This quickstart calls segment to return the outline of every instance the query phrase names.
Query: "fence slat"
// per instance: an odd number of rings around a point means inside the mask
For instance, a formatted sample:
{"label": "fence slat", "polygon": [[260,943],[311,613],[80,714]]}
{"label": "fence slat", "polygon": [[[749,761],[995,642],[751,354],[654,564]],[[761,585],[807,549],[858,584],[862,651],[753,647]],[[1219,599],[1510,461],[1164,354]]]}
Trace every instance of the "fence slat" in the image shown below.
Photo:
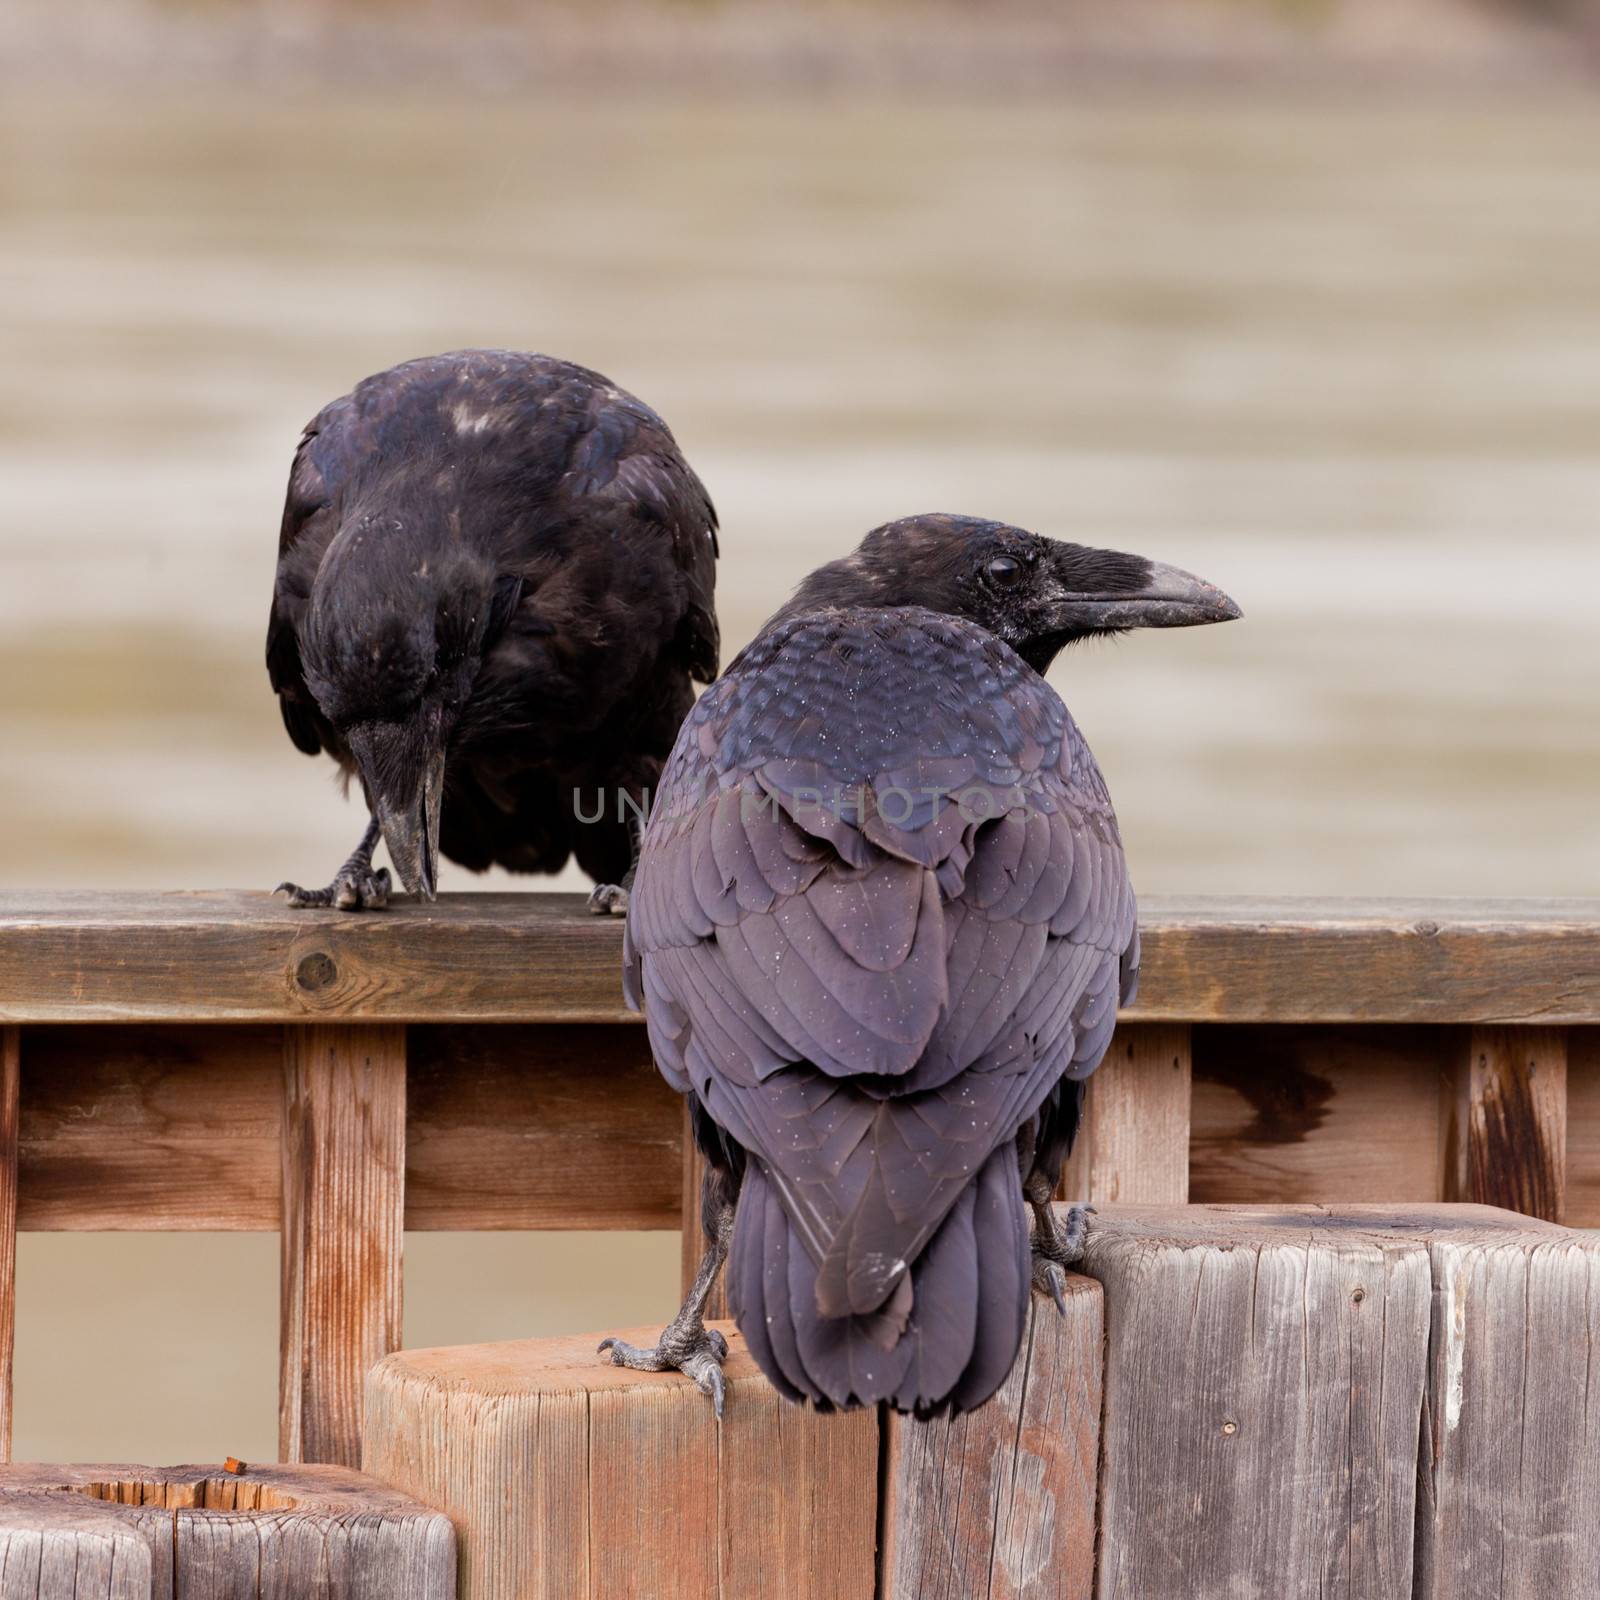
{"label": "fence slat", "polygon": [[[621,928],[616,920],[585,915],[581,895],[466,893],[373,919],[291,910],[264,894],[219,891],[200,894],[0,894],[0,1023],[151,1022],[614,1022],[628,1020],[620,985]],[[1600,905],[1592,901],[1440,901],[1172,899],[1150,896],[1140,902],[1144,972],[1133,1016],[1142,1021],[1251,1022],[1600,1022]]]}
{"label": "fence slat", "polygon": [[0,1461],[11,1461],[14,1412],[14,1375],[16,1248],[18,1185],[18,1134],[20,1119],[20,1030],[15,1027],[0,1028]]}
{"label": "fence slat", "polygon": [[1062,1184],[1063,1197],[1116,1203],[1181,1204],[1188,1200],[1192,1078],[1191,1031],[1187,1024],[1121,1023],[1105,1058],[1087,1084],[1083,1125]]}
{"label": "fence slat", "polygon": [[1549,1221],[1562,1222],[1565,1212],[1567,1145],[1567,1036],[1563,1029],[1520,1027],[1478,1027],[1471,1029],[1446,1078],[1440,1122],[1445,1199],[1498,1206]]}
{"label": "fence slat", "polygon": [[354,1466],[359,1463],[363,1379],[369,1366],[401,1343],[406,1081],[406,1041],[403,1027],[336,1025],[290,1028],[285,1034],[280,1412],[280,1451],[284,1459]]}
{"label": "fence slat", "polygon": [[882,1600],[1088,1600],[1093,1584],[1103,1338],[1102,1296],[1098,1283],[1069,1274],[1064,1316],[1051,1303],[1035,1296],[1024,1349],[999,1393],[975,1412],[924,1420],[892,1414],[886,1417],[888,1456],[884,1479]]}

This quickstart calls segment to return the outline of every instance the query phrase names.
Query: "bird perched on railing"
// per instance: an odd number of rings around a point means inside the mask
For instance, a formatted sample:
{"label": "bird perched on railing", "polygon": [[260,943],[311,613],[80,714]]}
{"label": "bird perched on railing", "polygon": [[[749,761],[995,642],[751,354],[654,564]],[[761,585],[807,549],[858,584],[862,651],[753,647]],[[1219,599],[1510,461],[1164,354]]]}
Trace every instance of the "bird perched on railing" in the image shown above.
{"label": "bird perched on railing", "polygon": [[838,1407],[881,1401],[916,1412],[977,1406],[1003,1382],[1020,1345],[1032,1286],[1061,1299],[1061,1268],[1082,1253],[1084,1209],[1060,1220],[1050,1204],[1081,1113],[1083,1082],[1101,1060],[1139,973],[1135,906],[1111,801],[1089,748],[1043,673],[1062,646],[1091,635],[1230,620],[1239,608],[1211,584],[1141,557],[1056,542],[1002,523],[926,515],[876,529],[850,557],[817,570],[691,711],[669,759],[643,846],[625,937],[625,990],[644,1011],[658,1068],[689,1100],[697,1139],[709,1162],[703,1209],[708,1250],[685,1306],[650,1350],[606,1340],[613,1361],[637,1368],[681,1367],[722,1407],[724,1340],[702,1323],[706,1298],[726,1255],[730,1305],[760,1367],[784,1394]]}
{"label": "bird perched on railing", "polygon": [[390,874],[371,865],[380,832],[406,888],[431,900],[440,852],[466,867],[553,873],[571,856],[596,882],[592,910],[623,911],[646,799],[693,695],[692,680],[711,681],[718,669],[718,632],[713,599],[717,520],[709,497],[659,415],[596,373],[549,356],[471,349],[408,362],[370,378],[325,408],[305,430],[291,470],[265,651],[289,737],[306,754],[328,751],[360,784],[372,817],[359,845],[326,889],[281,885],[295,906],[378,907],[387,901]]}

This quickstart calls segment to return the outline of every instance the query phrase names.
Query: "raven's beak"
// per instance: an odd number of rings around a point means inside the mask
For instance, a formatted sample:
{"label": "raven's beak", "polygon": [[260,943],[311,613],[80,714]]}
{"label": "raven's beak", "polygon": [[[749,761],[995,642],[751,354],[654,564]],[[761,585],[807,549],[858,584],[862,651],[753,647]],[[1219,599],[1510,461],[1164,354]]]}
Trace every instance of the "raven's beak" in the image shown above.
{"label": "raven's beak", "polygon": [[1220,589],[1190,573],[1159,562],[1147,562],[1148,572],[1141,583],[1110,593],[1066,592],[1050,597],[1048,605],[1052,626],[1077,634],[1112,632],[1137,628],[1158,628],[1190,626],[1235,620],[1242,615],[1240,607]]}
{"label": "raven's beak", "polygon": [[438,846],[446,754],[439,717],[426,707],[410,722],[402,724],[367,724],[348,730],[347,738],[360,769],[369,803],[381,829],[392,864],[409,892],[428,902],[436,898]]}

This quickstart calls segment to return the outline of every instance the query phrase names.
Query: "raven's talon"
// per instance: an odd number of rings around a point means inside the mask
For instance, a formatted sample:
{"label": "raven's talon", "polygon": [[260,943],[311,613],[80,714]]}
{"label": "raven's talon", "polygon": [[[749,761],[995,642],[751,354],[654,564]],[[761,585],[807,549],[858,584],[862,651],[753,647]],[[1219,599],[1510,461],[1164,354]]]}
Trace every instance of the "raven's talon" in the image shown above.
{"label": "raven's talon", "polygon": [[626,887],[612,884],[599,884],[591,892],[588,899],[587,908],[590,914],[626,916],[630,894]]}
{"label": "raven's talon", "polygon": [[281,883],[273,892],[287,894],[289,906],[296,909],[318,909],[335,908],[345,911],[376,910],[387,906],[392,884],[391,874],[386,867],[373,871],[341,871],[326,888],[308,890],[290,882]]}
{"label": "raven's talon", "polygon": [[1049,1296],[1053,1302],[1058,1315],[1065,1317],[1067,1313],[1065,1293],[1065,1274],[1059,1265],[1036,1252],[1033,1259],[1032,1284],[1035,1291]]}
{"label": "raven's talon", "polygon": [[712,1402],[716,1417],[721,1420],[725,1406],[726,1382],[720,1366],[728,1354],[727,1342],[719,1330],[700,1327],[687,1334],[669,1325],[656,1346],[643,1349],[611,1336],[601,1341],[597,1353],[609,1353],[613,1364],[634,1370],[657,1372],[675,1369],[685,1373]]}

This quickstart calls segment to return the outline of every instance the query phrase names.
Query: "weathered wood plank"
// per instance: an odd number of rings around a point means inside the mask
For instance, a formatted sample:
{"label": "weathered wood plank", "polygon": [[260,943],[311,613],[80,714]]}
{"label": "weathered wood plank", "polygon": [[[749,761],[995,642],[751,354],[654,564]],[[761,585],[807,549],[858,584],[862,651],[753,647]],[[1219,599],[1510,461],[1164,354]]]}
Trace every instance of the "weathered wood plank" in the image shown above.
{"label": "weathered wood plank", "polygon": [[1565,1030],[1546,1028],[1481,1028],[1473,1028],[1461,1042],[1444,1082],[1440,1121],[1441,1161],[1445,1199],[1498,1206],[1551,1221],[1564,1219],[1567,1147],[1567,1042]]}
{"label": "weathered wood plank", "polygon": [[1600,1028],[1569,1029],[1567,1184],[1567,1224],[1580,1228],[1600,1228]]}
{"label": "weathered wood plank", "polygon": [[1431,1239],[1434,1294],[1427,1411],[1423,1415],[1416,1600],[1548,1600],[1593,1595],[1600,1570],[1600,1407],[1592,1402],[1592,1374],[1600,1354],[1600,1241],[1532,1224],[1525,1228],[1443,1234]]}
{"label": "weathered wood plank", "polygon": [[282,1218],[283,1030],[267,1027],[110,1026],[33,1028],[28,1031],[21,1118],[19,1225],[24,1230],[276,1231]]}
{"label": "weathered wood plank", "polygon": [[170,1587],[162,1594],[153,1585],[151,1551],[146,1538],[109,1508],[72,1497],[47,1497],[41,1494],[0,1494],[0,1600],[170,1600]]}
{"label": "weathered wood plank", "polygon": [[1438,1090],[1450,1031],[1429,1027],[1225,1026],[1195,1028],[1190,1198],[1198,1203],[1357,1203],[1377,1196],[1394,1203],[1432,1203],[1442,1196]]}
{"label": "weathered wood plank", "polygon": [[1083,1124],[1061,1187],[1064,1197],[1116,1203],[1182,1204],[1190,1197],[1191,1031],[1187,1024],[1120,1023],[1107,1055],[1087,1084]]}
{"label": "weathered wood plank", "polygon": [[681,1101],[655,1070],[642,1028],[556,1026],[413,1028],[409,1035],[406,1215],[409,1229],[478,1230],[542,1228],[671,1229],[680,1225]]}
{"label": "weathered wood plank", "polygon": [[1418,1427],[1424,1389],[1430,1295],[1427,1244],[1376,1217],[1313,1211],[1133,1207],[1102,1210],[1091,1233],[1084,1269],[1104,1285],[1107,1336],[1097,1591],[1100,1600],[1188,1600],[1201,1595],[1283,1600],[1388,1600],[1410,1594]]}
{"label": "weathered wood plank", "polygon": [[[406,1218],[408,1228],[455,1230],[572,1228],[669,1229],[679,1225],[680,1103],[652,1066],[643,1030],[604,1025],[416,1028],[409,1033]],[[283,1032],[275,1027],[159,1026],[40,1027],[29,1031],[20,1142],[19,1225],[25,1231],[276,1231],[282,1215]]]}
{"label": "weathered wood plank", "polygon": [[[293,911],[265,894],[221,891],[189,894],[14,894],[0,897],[0,1022],[130,1021],[295,1022],[342,1018],[400,1021],[567,1022],[624,1020],[619,979],[621,929],[614,919],[590,917],[574,894],[464,894],[368,916]],[[1592,901],[1264,901],[1149,898],[1141,906],[1145,968],[1135,1018],[1148,1021],[1600,1023],[1600,903]]]}
{"label": "weathered wood plank", "polygon": [[11,1461],[14,1411],[14,1360],[16,1301],[16,1241],[19,1191],[18,1140],[20,1109],[20,1031],[14,1027],[0,1028],[0,1462]]}
{"label": "weathered wood plank", "polygon": [[887,1415],[887,1470],[884,1478],[882,1600],[1087,1600],[1093,1587],[1103,1334],[1101,1295],[1098,1284],[1074,1274],[1067,1279],[1067,1315],[1036,1296],[1023,1352],[999,1393],[974,1413],[926,1420]]}
{"label": "weathered wood plank", "polygon": [[[32,1465],[0,1471],[0,1520],[51,1532],[86,1515],[105,1523],[119,1539],[134,1541],[144,1558],[142,1600],[307,1600],[454,1600],[455,1538],[449,1519],[384,1485],[343,1468],[270,1466],[246,1469],[237,1476],[216,1465],[156,1468],[125,1464],[61,1466]],[[79,1591],[107,1600],[105,1589]],[[0,1578],[0,1598],[10,1594]]]}
{"label": "weathered wood plank", "polygon": [[406,1080],[406,1033],[399,1027],[324,1025],[290,1029],[285,1032],[280,1410],[280,1451],[286,1460],[355,1465],[360,1459],[362,1388],[366,1369],[401,1342]]}
{"label": "weathered wood plank", "polygon": [[[381,1362],[368,1378],[367,1470],[452,1516],[461,1540],[460,1600],[661,1600],[682,1594],[717,1600],[869,1600],[873,1593],[878,1433],[874,1411],[827,1417],[784,1403],[761,1377],[730,1324],[723,1327],[731,1342],[726,1417],[719,1426],[705,1397],[679,1374],[640,1374],[617,1368],[596,1354],[596,1336],[402,1352]],[[653,1328],[625,1334],[636,1343],[655,1339]]]}

